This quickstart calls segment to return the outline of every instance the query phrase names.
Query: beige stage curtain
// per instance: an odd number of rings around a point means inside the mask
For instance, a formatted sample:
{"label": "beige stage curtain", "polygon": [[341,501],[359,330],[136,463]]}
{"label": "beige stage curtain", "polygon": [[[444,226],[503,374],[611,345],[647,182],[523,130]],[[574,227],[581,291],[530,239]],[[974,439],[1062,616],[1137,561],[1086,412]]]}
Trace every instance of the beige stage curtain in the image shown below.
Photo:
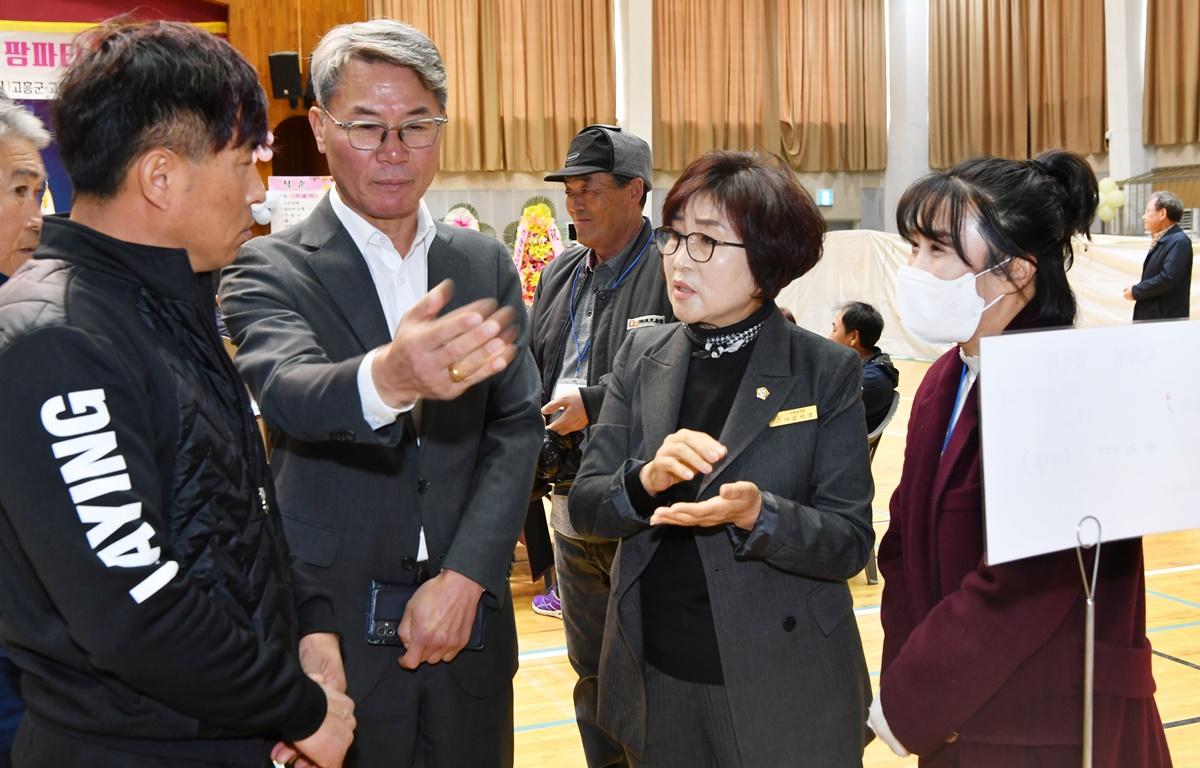
{"label": "beige stage curtain", "polygon": [[1149,145],[1167,145],[1200,143],[1200,4],[1193,0],[1149,0],[1147,8],[1147,23],[1143,125],[1144,142]]}
{"label": "beige stage curtain", "polygon": [[713,148],[779,151],[780,141],[773,38],[768,21],[773,0],[746,0],[734,3],[723,0],[654,0],[653,13],[654,38],[653,55],[655,73],[653,91],[656,106],[653,133],[655,167],[666,170],[679,171],[699,155]]}
{"label": "beige stage curtain", "polygon": [[561,166],[572,136],[588,123],[615,123],[615,56],[612,29],[613,0],[577,0],[569,3],[542,0],[369,0],[368,13],[372,18],[384,16],[408,22],[430,35],[446,62],[449,92],[447,112],[450,119],[443,142],[441,169],[448,171],[547,171]]}
{"label": "beige stage curtain", "polygon": [[783,152],[792,167],[800,171],[857,170],[884,170],[887,150],[885,9],[882,0],[777,0],[779,4],[780,117]]}
{"label": "beige stage curtain", "polygon": [[782,154],[795,169],[807,171],[882,169],[886,162],[886,92],[883,0],[744,0],[735,4],[719,0],[654,0],[654,98],[657,106],[654,131],[655,166],[663,170],[680,170],[699,154],[714,148],[763,151]]}
{"label": "beige stage curtain", "polygon": [[1030,156],[1058,146],[1086,154],[1106,153],[1106,77],[1104,0],[1032,0],[1030,4],[1029,91]]}
{"label": "beige stage curtain", "polygon": [[615,47],[613,37],[613,0],[503,0],[499,4],[501,50],[500,61],[501,110],[505,135],[505,167],[510,170],[551,170],[562,166],[572,137],[584,126],[594,123],[615,124]]}
{"label": "beige stage curtain", "polygon": [[1105,110],[1104,0],[930,0],[930,162],[933,167],[947,167],[970,157],[984,154],[1024,159],[1053,146],[1084,153],[1104,152]]}

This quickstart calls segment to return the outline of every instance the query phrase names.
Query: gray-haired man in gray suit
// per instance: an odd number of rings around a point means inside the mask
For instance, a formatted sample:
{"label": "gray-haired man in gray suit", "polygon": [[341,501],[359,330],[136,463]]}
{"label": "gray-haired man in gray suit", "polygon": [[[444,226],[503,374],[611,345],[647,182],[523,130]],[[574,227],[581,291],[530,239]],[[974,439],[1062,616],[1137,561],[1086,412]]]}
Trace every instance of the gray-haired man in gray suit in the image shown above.
{"label": "gray-haired man in gray suit", "polygon": [[[378,20],[334,28],[313,53],[312,71],[318,104],[310,112],[310,122],[337,186],[298,227],[248,243],[222,281],[222,308],[239,348],[237,363],[277,436],[272,463],[291,551],[334,595],[335,616],[304,616],[302,660],[328,678],[341,679],[340,642],[348,693],[355,701],[359,727],[346,765],[512,766],[512,677],[516,669],[516,634],[507,577],[542,436],[537,373],[522,336],[521,290],[511,259],[498,241],[435,223],[421,198],[435,175],[446,101],[446,76],[440,55],[424,33],[398,22]],[[371,581],[419,584],[396,630],[405,648],[367,643],[365,629]],[[466,650],[479,603],[485,607],[483,650]]]}

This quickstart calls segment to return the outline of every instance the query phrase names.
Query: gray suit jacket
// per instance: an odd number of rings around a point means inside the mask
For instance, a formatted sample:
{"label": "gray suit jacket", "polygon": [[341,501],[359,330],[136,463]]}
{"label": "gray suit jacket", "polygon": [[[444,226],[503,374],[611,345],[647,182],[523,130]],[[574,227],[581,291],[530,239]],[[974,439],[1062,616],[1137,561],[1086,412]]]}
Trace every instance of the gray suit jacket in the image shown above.
{"label": "gray suit jacket", "polygon": [[[368,267],[326,197],[305,222],[282,233],[248,242],[222,277],[221,308],[238,346],[237,363],[275,434],[272,463],[288,545],[307,570],[333,594],[335,616],[301,616],[301,633],[330,629],[341,634],[351,697],[362,697],[388,665],[396,665],[396,649],[369,645],[363,640],[369,580],[404,581],[412,578],[400,562],[417,554],[419,527],[424,525],[432,569],[453,568],[484,586],[490,613],[484,652],[462,652],[451,664],[461,685],[480,696],[497,693],[516,671],[516,638],[507,579],[514,545],[524,519],[535,456],[541,443],[544,422],[539,412],[540,381],[522,333],[522,351],[507,369],[450,402],[423,401],[419,418],[419,447],[411,413],[375,432],[363,421],[356,371],[365,353],[391,339]],[[456,289],[450,309],[487,296],[510,305],[525,317],[517,273],[503,245],[472,232],[439,224],[428,258],[429,285],[452,277]]]}
{"label": "gray suit jacket", "polygon": [[[874,539],[869,510],[873,492],[861,399],[861,365],[853,351],[791,325],[776,311],[761,330],[720,439],[729,452],[701,485],[700,499],[716,495],[724,482],[753,480],[763,493],[763,513],[748,535],[728,526],[728,536],[696,538],[707,581],[722,667],[742,764],[747,767],[860,765],[871,689],[846,579],[863,568]],[[680,325],[676,324],[634,333],[619,351],[601,414],[569,499],[573,525],[585,534],[621,538],[614,565],[599,677],[599,722],[635,754],[643,750],[646,724],[640,576],[657,548],[660,533],[632,508],[623,476],[652,457],[665,437],[676,431],[691,346]],[[796,419],[791,423],[768,426],[779,415]]]}

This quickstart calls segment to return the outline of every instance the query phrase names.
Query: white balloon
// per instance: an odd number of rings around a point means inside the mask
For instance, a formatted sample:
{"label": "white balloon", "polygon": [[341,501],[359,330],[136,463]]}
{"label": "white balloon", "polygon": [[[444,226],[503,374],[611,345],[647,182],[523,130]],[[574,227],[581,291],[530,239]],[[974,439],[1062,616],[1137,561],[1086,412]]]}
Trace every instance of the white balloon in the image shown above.
{"label": "white balloon", "polygon": [[251,205],[252,216],[257,224],[262,225],[268,225],[272,220],[274,211],[278,208],[282,198],[282,192],[278,190],[271,190],[266,192],[264,201],[260,204],[256,203]]}
{"label": "white balloon", "polygon": [[1116,219],[1116,210],[1107,204],[1100,204],[1097,209],[1097,217],[1104,222],[1110,222]]}
{"label": "white balloon", "polygon": [[1112,202],[1109,203],[1115,208],[1120,208],[1127,202],[1126,192],[1122,189],[1118,188],[1112,192]]}
{"label": "white balloon", "polygon": [[1108,192],[1116,188],[1116,182],[1110,177],[1105,177],[1099,181],[1099,190],[1102,192]]}
{"label": "white balloon", "polygon": [[270,223],[274,212],[264,204],[253,203],[251,207],[252,216],[255,222],[260,225],[266,225]]}

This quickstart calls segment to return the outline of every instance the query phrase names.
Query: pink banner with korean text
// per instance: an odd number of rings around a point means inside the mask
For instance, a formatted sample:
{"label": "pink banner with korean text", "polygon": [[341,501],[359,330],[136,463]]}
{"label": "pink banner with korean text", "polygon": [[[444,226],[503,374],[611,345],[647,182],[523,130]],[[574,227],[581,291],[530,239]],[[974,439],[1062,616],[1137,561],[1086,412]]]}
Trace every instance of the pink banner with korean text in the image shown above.
{"label": "pink banner with korean text", "polygon": [[42,31],[26,29],[6,29],[0,26],[0,87],[10,98],[26,100],[54,100],[62,72],[72,63],[75,53],[75,32]]}

